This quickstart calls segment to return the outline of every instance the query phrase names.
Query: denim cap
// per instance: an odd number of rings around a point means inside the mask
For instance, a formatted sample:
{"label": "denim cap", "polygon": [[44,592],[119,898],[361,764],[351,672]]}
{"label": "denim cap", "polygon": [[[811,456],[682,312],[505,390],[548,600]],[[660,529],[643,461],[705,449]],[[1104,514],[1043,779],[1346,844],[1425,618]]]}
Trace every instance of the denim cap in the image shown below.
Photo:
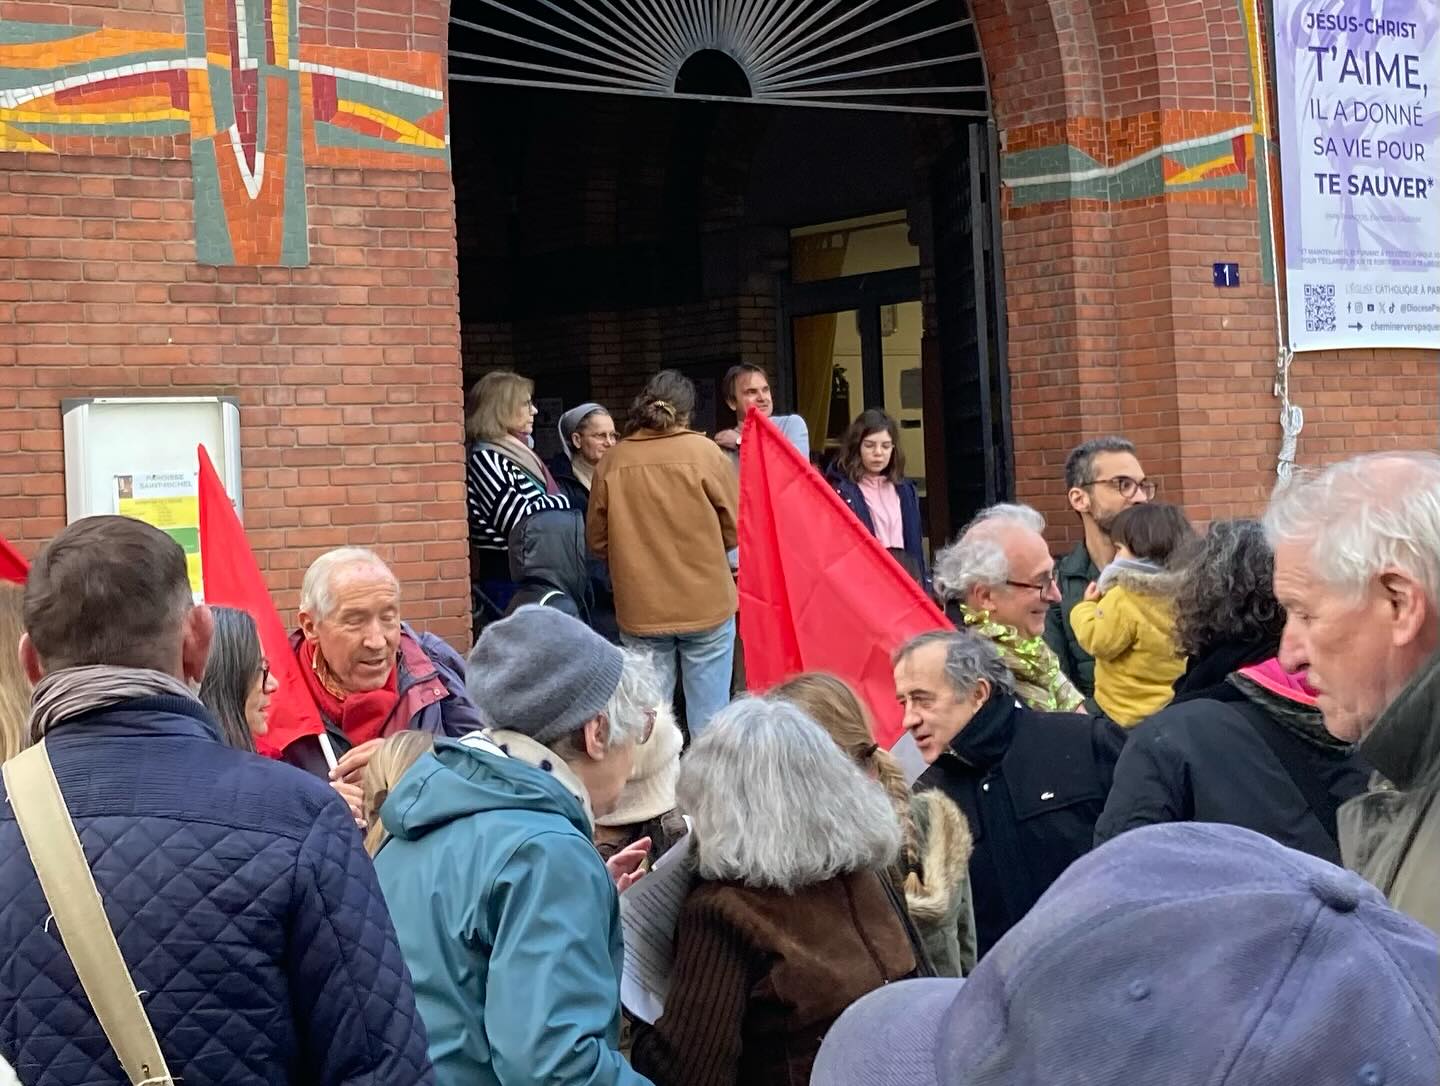
{"label": "denim cap", "polygon": [[1440,946],[1434,933],[1389,907],[1382,895],[1358,876],[1245,829],[1219,824],[1176,823],[1131,830],[1075,862],[1025,917],[984,957],[968,980],[926,979],[893,983],[858,1000],[832,1026],[815,1063],[811,1086],[1050,1086],[1153,1083],[1175,1086],[1435,1086],[1440,1080]]}

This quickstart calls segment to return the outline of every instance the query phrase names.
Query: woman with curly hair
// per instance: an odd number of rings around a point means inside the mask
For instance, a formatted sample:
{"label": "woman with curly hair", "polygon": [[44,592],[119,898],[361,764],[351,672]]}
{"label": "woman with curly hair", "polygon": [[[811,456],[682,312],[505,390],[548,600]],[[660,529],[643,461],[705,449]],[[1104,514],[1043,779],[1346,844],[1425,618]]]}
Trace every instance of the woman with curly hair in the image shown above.
{"label": "woman with curly hair", "polygon": [[1179,652],[1189,658],[1186,670],[1175,683],[1175,703],[1209,696],[1233,672],[1244,666],[1263,662],[1277,655],[1286,614],[1276,599],[1272,587],[1274,559],[1260,522],[1249,519],[1215,521],[1180,566],[1175,601],[1175,635]]}
{"label": "woman with curly hair", "polygon": [[1190,669],[1178,682],[1175,702],[1133,730],[1117,764],[1111,792],[1096,827],[1096,844],[1138,826],[1170,821],[1208,821],[1238,825],[1272,837],[1280,843],[1340,864],[1335,811],[1342,802],[1365,791],[1370,771],[1351,745],[1330,736],[1304,674],[1287,674],[1275,658],[1286,616],[1272,592],[1273,555],[1257,521],[1218,521],[1182,569],[1177,612],[1177,640],[1192,657]]}

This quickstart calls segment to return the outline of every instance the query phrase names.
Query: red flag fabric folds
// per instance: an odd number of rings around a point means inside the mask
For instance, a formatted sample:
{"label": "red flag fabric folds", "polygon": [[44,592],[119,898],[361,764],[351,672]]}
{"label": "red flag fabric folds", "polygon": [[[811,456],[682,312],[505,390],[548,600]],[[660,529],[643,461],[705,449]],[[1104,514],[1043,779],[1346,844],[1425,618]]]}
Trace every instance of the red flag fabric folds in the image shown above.
{"label": "red flag fabric folds", "polygon": [[0,580],[24,585],[28,577],[29,563],[4,537],[0,537]]}
{"label": "red flag fabric folds", "polygon": [[851,683],[871,710],[878,744],[890,749],[903,732],[900,711],[895,699],[891,655],[900,644],[923,632],[952,627],[940,610],[848,509],[842,500],[767,418],[750,411],[743,428],[741,461],[739,619],[749,689],[760,692],[802,671],[827,671]]}
{"label": "red flag fabric folds", "polygon": [[255,739],[259,752],[274,758],[294,739],[324,731],[319,714],[301,676],[284,627],[248,543],[242,524],[203,446],[199,446],[199,533],[206,604],[231,607],[246,611],[255,620],[266,659],[278,684],[269,710],[270,732]]}

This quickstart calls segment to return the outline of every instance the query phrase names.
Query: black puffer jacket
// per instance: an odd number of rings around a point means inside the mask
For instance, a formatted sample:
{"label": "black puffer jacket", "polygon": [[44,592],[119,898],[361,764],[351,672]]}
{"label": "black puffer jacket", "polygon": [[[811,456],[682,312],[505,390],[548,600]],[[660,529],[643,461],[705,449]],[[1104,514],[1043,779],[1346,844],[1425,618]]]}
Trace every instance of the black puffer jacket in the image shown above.
{"label": "black puffer jacket", "polygon": [[[1204,697],[1169,706],[1133,730],[1117,766],[1111,794],[1096,828],[1096,845],[1138,826],[1175,821],[1207,821],[1237,825],[1266,835],[1287,846],[1340,864],[1335,812],[1339,804],[1365,791],[1370,769],[1352,747],[1327,735],[1318,708],[1268,687],[1240,672]],[[1318,813],[1277,751],[1282,750],[1303,776],[1301,780],[1318,800]]]}
{"label": "black puffer jacket", "polygon": [[522,521],[511,534],[509,546],[510,572],[518,587],[506,611],[507,615],[525,604],[542,604],[556,608],[582,621],[610,640],[619,640],[612,607],[607,609],[597,595],[585,541],[584,515],[574,510],[550,510],[535,514]]}

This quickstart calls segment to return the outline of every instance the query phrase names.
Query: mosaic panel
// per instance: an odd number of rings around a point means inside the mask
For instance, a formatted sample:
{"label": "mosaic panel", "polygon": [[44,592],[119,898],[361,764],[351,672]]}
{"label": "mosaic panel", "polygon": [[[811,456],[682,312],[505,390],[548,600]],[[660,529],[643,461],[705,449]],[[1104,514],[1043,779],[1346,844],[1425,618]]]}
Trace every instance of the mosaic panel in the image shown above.
{"label": "mosaic panel", "polygon": [[303,265],[309,262],[304,167],[325,166],[449,170],[449,143],[441,57],[432,54],[301,45],[298,35],[298,0],[186,0],[184,34],[10,21],[0,22],[0,150],[45,153],[83,152],[77,137],[153,139],[159,152],[187,147],[193,175],[197,257],[202,264]]}

